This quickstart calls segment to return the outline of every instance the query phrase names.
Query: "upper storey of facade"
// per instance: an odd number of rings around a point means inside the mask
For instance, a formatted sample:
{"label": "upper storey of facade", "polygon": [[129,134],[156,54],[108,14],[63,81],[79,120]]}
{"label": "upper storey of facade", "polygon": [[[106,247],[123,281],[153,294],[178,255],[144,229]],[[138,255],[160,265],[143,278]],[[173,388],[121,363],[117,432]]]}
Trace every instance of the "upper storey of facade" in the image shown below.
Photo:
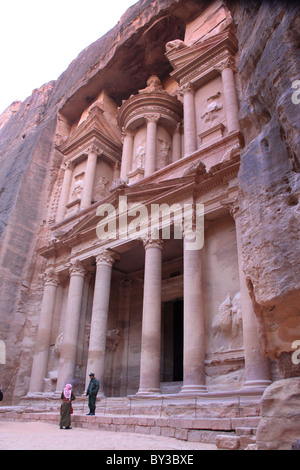
{"label": "upper storey of facade", "polygon": [[[163,41],[164,56],[161,60],[161,74],[159,64],[149,67],[148,79],[132,93],[132,87],[121,97],[117,89],[114,95],[109,88],[100,87],[83,111],[74,120],[63,108],[59,116],[58,141],[57,149],[64,155],[56,189],[53,196],[48,220],[54,229],[65,226],[88,212],[90,207],[103,201],[111,201],[118,189],[133,189],[170,181],[182,181],[200,167],[205,178],[213,176],[222,166],[226,167],[237,161],[243,141],[240,131],[238,116],[239,90],[237,43],[230,13],[221,1],[217,0],[185,24],[184,35],[166,42],[167,35],[161,31],[155,41]],[[157,24],[163,23],[163,18],[148,27],[148,32],[157,29]]]}

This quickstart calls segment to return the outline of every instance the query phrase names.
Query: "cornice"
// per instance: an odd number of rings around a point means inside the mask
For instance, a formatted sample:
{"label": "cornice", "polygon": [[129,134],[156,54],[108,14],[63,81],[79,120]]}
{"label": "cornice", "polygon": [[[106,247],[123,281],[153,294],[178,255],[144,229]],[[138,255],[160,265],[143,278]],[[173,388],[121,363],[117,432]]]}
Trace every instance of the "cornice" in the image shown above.
{"label": "cornice", "polygon": [[160,115],[160,119],[164,119],[170,122],[175,130],[177,123],[181,120],[183,112],[182,103],[177,98],[172,96],[165,92],[160,92],[156,91],[156,92],[133,95],[118,108],[118,120],[119,126],[125,130],[131,130],[140,125],[143,120],[153,115]]}

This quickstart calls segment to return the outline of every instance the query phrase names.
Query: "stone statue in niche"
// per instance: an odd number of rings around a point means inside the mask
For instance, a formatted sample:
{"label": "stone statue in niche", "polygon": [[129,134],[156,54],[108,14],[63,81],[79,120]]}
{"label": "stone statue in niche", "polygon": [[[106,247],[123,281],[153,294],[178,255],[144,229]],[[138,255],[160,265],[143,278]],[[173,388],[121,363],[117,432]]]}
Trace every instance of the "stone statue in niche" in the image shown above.
{"label": "stone statue in niche", "polygon": [[230,294],[228,294],[225,300],[219,305],[218,313],[215,317],[213,322],[212,329],[216,345],[223,350],[225,350],[227,343],[227,348],[231,349],[235,347],[240,347],[240,339],[242,335],[242,321],[241,298],[240,291],[231,299]]}
{"label": "stone statue in niche", "polygon": [[109,182],[109,180],[104,176],[102,176],[98,178],[98,179],[94,189],[94,200],[99,200],[104,197],[106,196],[107,192],[106,186]]}
{"label": "stone statue in niche", "polygon": [[158,159],[157,166],[158,169],[162,168],[169,164],[169,160],[170,146],[167,142],[161,139],[158,139],[159,145]]}
{"label": "stone statue in niche", "polygon": [[80,174],[75,176],[75,184],[74,188],[72,192],[71,199],[73,201],[77,201],[75,200],[81,199],[81,197],[83,189],[83,185],[84,173],[82,173]]}
{"label": "stone statue in niche", "polygon": [[143,145],[139,145],[136,151],[135,158],[135,168],[144,168],[145,156],[145,146]]}
{"label": "stone statue in niche", "polygon": [[153,93],[157,92],[162,93],[167,93],[163,88],[161,84],[161,82],[158,76],[156,75],[151,75],[147,81],[147,87],[144,89],[139,90],[139,94],[148,93]]}
{"label": "stone statue in niche", "polygon": [[105,190],[106,184],[108,183],[108,179],[103,176],[102,176],[99,178],[98,185],[100,188]]}

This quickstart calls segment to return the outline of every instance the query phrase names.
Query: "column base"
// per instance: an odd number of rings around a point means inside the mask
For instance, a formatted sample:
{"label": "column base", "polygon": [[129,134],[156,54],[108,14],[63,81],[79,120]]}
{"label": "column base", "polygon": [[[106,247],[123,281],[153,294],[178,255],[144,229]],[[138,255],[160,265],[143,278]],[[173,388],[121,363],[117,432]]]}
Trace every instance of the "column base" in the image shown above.
{"label": "column base", "polygon": [[146,397],[156,395],[161,395],[161,393],[162,393],[160,388],[143,388],[139,389],[135,396],[138,397]]}
{"label": "column base", "polygon": [[249,381],[245,381],[242,388],[244,390],[249,390],[254,391],[252,390],[262,391],[266,389],[270,384],[271,386],[272,381],[268,380],[247,380]]}
{"label": "column base", "polygon": [[181,388],[180,394],[188,394],[203,393],[207,393],[207,389],[205,385],[183,385],[182,390]]}

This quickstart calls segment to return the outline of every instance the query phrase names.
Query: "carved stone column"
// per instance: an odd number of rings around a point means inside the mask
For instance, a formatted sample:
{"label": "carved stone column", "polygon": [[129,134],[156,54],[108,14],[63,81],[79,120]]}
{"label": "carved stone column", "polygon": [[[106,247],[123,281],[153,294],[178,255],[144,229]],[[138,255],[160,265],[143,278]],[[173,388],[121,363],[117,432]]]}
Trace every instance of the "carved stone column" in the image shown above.
{"label": "carved stone column", "polygon": [[189,393],[206,392],[205,379],[205,328],[204,295],[202,281],[202,250],[193,250],[189,249],[189,245],[187,240],[184,236],[184,333],[184,379],[181,393]]}
{"label": "carved stone column", "polygon": [[123,140],[123,149],[122,153],[121,170],[120,179],[126,182],[128,181],[128,173],[131,171],[132,167],[133,147],[133,143],[134,135],[132,132],[123,130],[122,134]]}
{"label": "carved stone column", "polygon": [[156,163],[157,141],[157,125],[161,116],[155,114],[146,117],[145,119],[147,123],[147,137],[146,144],[145,167],[145,171],[144,175],[146,177],[150,175],[155,172],[156,168]]}
{"label": "carved stone column", "polygon": [[245,379],[243,388],[260,389],[264,389],[271,383],[270,376],[270,364],[269,359],[262,354],[260,348],[257,326],[257,322],[247,284],[245,274],[243,270],[242,251],[242,235],[240,217],[240,211],[237,203],[235,202],[229,206],[231,214],[235,220],[239,271],[242,314],[244,347],[245,367]]}
{"label": "carved stone column", "polygon": [[90,337],[88,357],[86,383],[88,383],[88,376],[92,371],[100,383],[100,394],[104,395],[103,388],[103,384],[105,368],[106,339],[107,329],[107,322],[109,307],[110,291],[112,268],[113,264],[119,257],[117,254],[106,249],[105,251],[96,256],[96,277],[95,282],[93,304]]}
{"label": "carved stone column", "polygon": [[68,202],[70,191],[72,179],[73,171],[75,167],[74,163],[72,162],[66,162],[64,165],[64,176],[61,193],[58,207],[56,217],[56,222],[59,222],[63,220],[65,215],[66,210],[66,206]]}
{"label": "carved stone column", "polygon": [[160,368],[161,346],[161,293],[162,271],[162,257],[163,241],[159,240],[148,240],[144,242],[145,250],[144,294],[143,301],[142,341],[141,349],[140,382],[138,395],[151,394],[160,393]]}
{"label": "carved stone column", "polygon": [[197,150],[197,136],[196,123],[195,100],[194,96],[195,92],[193,85],[189,83],[189,84],[182,86],[180,92],[183,96],[184,116],[184,155],[186,156],[192,153]]}
{"label": "carved stone column", "polygon": [[181,146],[181,125],[182,124],[178,123],[174,131],[172,138],[172,162],[174,162],[180,159],[182,155]]}
{"label": "carved stone column", "polygon": [[59,278],[55,271],[51,269],[44,274],[44,290],[39,323],[36,342],[36,348],[33,361],[31,377],[29,389],[29,393],[33,392],[43,392],[43,381],[47,373],[48,360],[51,337],[51,331],[57,288],[59,284]]}
{"label": "carved stone column", "polygon": [[72,383],[74,379],[75,368],[76,364],[76,359],[79,325],[81,310],[82,299],[84,280],[86,272],[81,262],[78,260],[69,266],[70,278],[67,306],[65,314],[65,319],[63,331],[63,341],[60,359],[57,386],[57,391],[61,391],[66,383]]}
{"label": "carved stone column", "polygon": [[85,173],[84,182],[83,192],[81,202],[81,209],[84,209],[90,206],[92,201],[92,194],[93,190],[95,173],[96,169],[98,154],[98,149],[96,145],[93,145],[88,148],[88,154]]}
{"label": "carved stone column", "polygon": [[225,103],[225,109],[227,122],[228,132],[238,131],[240,128],[238,114],[238,104],[236,88],[235,83],[234,73],[235,69],[235,62],[233,58],[229,58],[219,66],[217,70],[221,73],[222,77],[224,99]]}

